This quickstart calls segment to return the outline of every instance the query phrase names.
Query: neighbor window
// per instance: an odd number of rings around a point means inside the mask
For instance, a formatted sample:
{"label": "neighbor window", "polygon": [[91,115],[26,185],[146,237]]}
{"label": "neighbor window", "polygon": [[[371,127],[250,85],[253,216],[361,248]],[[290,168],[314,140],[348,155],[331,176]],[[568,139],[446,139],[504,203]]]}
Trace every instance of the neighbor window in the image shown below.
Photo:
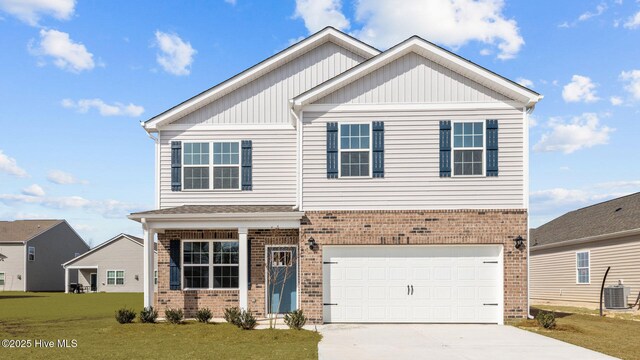
{"label": "neighbor window", "polygon": [[484,141],[483,137],[484,129],[484,122],[455,122],[453,129],[453,153],[454,175],[483,175],[483,163]]}
{"label": "neighbor window", "polygon": [[29,246],[28,249],[28,261],[35,261],[35,247],[31,246]]}
{"label": "neighbor window", "polygon": [[370,155],[371,155],[370,124],[341,124],[340,127],[340,177],[367,177],[371,176]]}
{"label": "neighbor window", "polygon": [[158,283],[158,272],[156,269],[154,272],[154,284],[157,285]]}
{"label": "neighbor window", "polygon": [[213,142],[214,151],[213,168],[214,179],[213,188],[216,189],[239,189],[240,179],[240,161],[239,142]]}
{"label": "neighbor window", "polygon": [[121,270],[108,270],[107,273],[107,285],[124,285],[125,272]]}
{"label": "neighbor window", "polygon": [[209,166],[210,162],[209,155],[209,143],[185,143],[184,148],[183,165],[184,179],[183,183],[184,189],[209,189]]}
{"label": "neighbor window", "polygon": [[590,253],[587,251],[583,252],[576,252],[577,270],[577,282],[580,284],[590,284]]}
{"label": "neighbor window", "polygon": [[0,272],[0,286],[4,286],[5,284],[5,274],[4,272]]}
{"label": "neighbor window", "polygon": [[188,190],[229,189],[240,189],[240,142],[194,142],[192,143],[184,143],[183,156],[183,189]]}
{"label": "neighbor window", "polygon": [[215,288],[238,288],[239,284],[239,246],[237,241],[185,241],[183,244],[183,258],[184,288],[196,289]]}

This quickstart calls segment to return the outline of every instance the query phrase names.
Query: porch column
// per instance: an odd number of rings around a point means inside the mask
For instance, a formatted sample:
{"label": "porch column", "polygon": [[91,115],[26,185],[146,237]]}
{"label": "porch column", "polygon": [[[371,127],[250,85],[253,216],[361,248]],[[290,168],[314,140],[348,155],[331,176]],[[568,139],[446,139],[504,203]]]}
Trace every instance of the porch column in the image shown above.
{"label": "porch column", "polygon": [[69,293],[69,269],[67,268],[65,268],[65,286],[64,284],[65,293]]}
{"label": "porch column", "polygon": [[154,306],[154,230],[145,229],[143,230],[144,250],[143,268],[144,302],[144,307]]}
{"label": "porch column", "polygon": [[245,228],[238,228],[239,240],[239,305],[241,309],[247,309],[248,307],[248,263],[249,249],[248,251],[247,233],[249,231]]}

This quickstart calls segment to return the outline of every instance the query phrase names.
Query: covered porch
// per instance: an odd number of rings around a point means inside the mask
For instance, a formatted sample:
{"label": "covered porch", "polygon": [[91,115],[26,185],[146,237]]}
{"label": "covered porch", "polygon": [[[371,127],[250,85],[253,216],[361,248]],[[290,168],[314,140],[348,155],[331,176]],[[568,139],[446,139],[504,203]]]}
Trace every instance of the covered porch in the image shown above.
{"label": "covered porch", "polygon": [[[225,206],[186,205],[178,207],[130,214],[129,218],[142,224],[144,233],[144,272],[144,306],[154,306],[160,310],[171,307],[184,309],[187,316],[201,307],[207,307],[216,313],[221,313],[225,308],[234,306],[250,310],[260,316],[269,315],[268,274],[267,259],[273,250],[292,249],[288,254],[297,256],[300,222],[304,214],[290,206]],[[154,297],[153,270],[154,258],[153,243],[158,240],[158,281],[157,292]],[[296,276],[292,292],[297,290],[297,267]],[[298,300],[292,295],[293,301]]]}
{"label": "covered porch", "polygon": [[80,293],[97,292],[98,270],[98,266],[72,265],[64,266],[65,276],[65,293]]}

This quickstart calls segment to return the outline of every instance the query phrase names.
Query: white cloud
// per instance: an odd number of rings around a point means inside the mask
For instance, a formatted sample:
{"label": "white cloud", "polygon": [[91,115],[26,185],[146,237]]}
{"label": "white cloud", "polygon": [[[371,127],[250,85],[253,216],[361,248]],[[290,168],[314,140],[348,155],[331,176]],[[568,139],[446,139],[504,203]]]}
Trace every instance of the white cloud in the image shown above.
{"label": "white cloud", "polygon": [[72,41],[69,35],[70,34],[56,30],[50,30],[42,29],[40,32],[40,42],[37,47],[33,47],[32,42],[29,46],[30,50],[34,55],[41,56],[48,56],[53,58],[53,63],[59,68],[69,71],[79,73],[79,72],[93,69],[95,65],[93,58],[93,54],[89,52],[83,44]]}
{"label": "white cloud", "polygon": [[617,96],[611,96],[610,99],[610,103],[614,106],[618,106],[622,104],[623,102],[622,98]]}
{"label": "white cloud", "polygon": [[33,26],[37,25],[42,15],[51,16],[60,20],[67,20],[73,15],[76,1],[74,0],[0,0],[0,10],[15,16],[25,23]]}
{"label": "white cloud", "polygon": [[158,53],[156,59],[165,71],[174,75],[186,75],[190,74],[190,67],[193,62],[193,58],[197,51],[192,47],[190,43],[182,40],[178,35],[174,34],[165,33],[158,30],[155,32],[156,44],[160,49],[161,53]]}
{"label": "white cloud", "polygon": [[345,30],[349,28],[350,24],[349,20],[345,17],[341,11],[342,4],[340,0],[296,0],[296,8],[293,18],[296,19],[301,18],[304,22],[306,27],[310,33],[316,32],[327,26],[332,26],[340,30]]}
{"label": "white cloud", "polygon": [[626,83],[625,88],[634,98],[640,100],[640,70],[632,70],[630,71],[623,71],[620,75],[620,79]]}
{"label": "white cloud", "polygon": [[491,55],[493,53],[491,49],[485,48],[483,49],[481,49],[479,53],[480,55],[485,56]]}
{"label": "white cloud", "polygon": [[13,158],[3,153],[3,150],[0,150],[0,171],[17,177],[28,177],[28,173],[23,169],[17,165],[17,161]]}
{"label": "white cloud", "polygon": [[600,124],[600,120],[597,114],[591,113],[585,113],[566,121],[560,118],[551,118],[546,126],[551,127],[551,131],[543,134],[539,142],[534,145],[533,150],[539,152],[553,152],[560,151],[566,154],[572,153],[578,150],[608,143],[610,133],[616,130]]}
{"label": "white cloud", "polygon": [[599,100],[596,94],[595,90],[596,86],[589,77],[578,75],[573,75],[571,82],[564,86],[562,94],[563,98],[566,102],[583,102],[590,103]]}
{"label": "white cloud", "polygon": [[22,194],[32,196],[36,196],[40,197],[45,195],[45,193],[44,189],[40,186],[36,184],[32,184],[22,190]]}
{"label": "white cloud", "polygon": [[78,196],[55,197],[35,196],[20,194],[0,194],[0,202],[6,205],[11,206],[22,204],[35,205],[39,205],[47,208],[59,210],[69,210],[78,209],[99,214],[106,218],[122,218],[132,212],[137,211],[143,208],[142,206],[123,202],[116,200],[91,200]]}
{"label": "white cloud", "polygon": [[48,173],[47,178],[50,182],[57,184],[63,185],[76,184],[87,184],[88,182],[84,180],[79,180],[73,175],[69,173],[65,172],[61,170],[53,170]]}
{"label": "white cloud", "polygon": [[537,126],[538,125],[538,121],[537,117],[533,115],[529,115],[528,117],[529,123],[529,128],[532,128]]}
{"label": "white cloud", "polygon": [[532,82],[531,80],[524,78],[520,77],[516,79],[516,82],[521,85],[528,88],[533,88],[534,86],[533,80]]}
{"label": "white cloud", "polygon": [[606,3],[602,3],[596,6],[596,10],[597,11],[593,12],[588,11],[582,14],[578,17],[578,21],[585,21],[590,19],[601,15],[606,11],[608,7]]}
{"label": "white cloud", "polygon": [[640,27],[640,12],[639,10],[636,14],[628,18],[626,22],[622,25],[626,28],[631,29],[635,29]]}
{"label": "white cloud", "polygon": [[87,113],[92,108],[97,109],[102,116],[122,116],[139,117],[144,111],[144,107],[130,103],[126,105],[118,102],[112,104],[108,104],[98,98],[92,99],[82,99],[75,101],[68,99],[61,100],[61,105],[66,108],[75,109],[80,113]]}

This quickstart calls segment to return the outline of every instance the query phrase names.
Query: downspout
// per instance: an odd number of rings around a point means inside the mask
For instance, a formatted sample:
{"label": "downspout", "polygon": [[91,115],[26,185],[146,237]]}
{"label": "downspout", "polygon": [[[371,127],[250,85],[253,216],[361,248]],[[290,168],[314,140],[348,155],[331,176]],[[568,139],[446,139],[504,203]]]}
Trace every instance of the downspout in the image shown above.
{"label": "downspout", "polygon": [[293,104],[290,109],[290,112],[295,122],[297,143],[296,144],[296,184],[296,206],[300,212],[302,208],[302,124],[300,123],[300,119],[294,108]]}
{"label": "downspout", "polygon": [[532,319],[534,318],[531,313],[530,292],[530,231],[529,220],[530,216],[529,211],[529,160],[529,117],[528,115],[532,113],[535,107],[534,103],[531,107],[524,107],[523,111],[524,121],[523,120],[524,142],[523,146],[525,161],[526,180],[525,181],[526,185],[524,201],[527,211],[527,227],[526,231],[527,235],[527,242],[526,246],[527,250],[527,318]]}
{"label": "downspout", "polygon": [[[159,139],[153,136],[150,132],[145,130],[147,133],[148,137],[154,141],[155,149],[154,148],[155,154],[155,158],[154,163],[155,167],[154,172],[154,176],[155,198],[155,206],[157,210],[160,205],[160,195],[159,172]],[[144,129],[144,122],[140,122],[140,124]]]}

